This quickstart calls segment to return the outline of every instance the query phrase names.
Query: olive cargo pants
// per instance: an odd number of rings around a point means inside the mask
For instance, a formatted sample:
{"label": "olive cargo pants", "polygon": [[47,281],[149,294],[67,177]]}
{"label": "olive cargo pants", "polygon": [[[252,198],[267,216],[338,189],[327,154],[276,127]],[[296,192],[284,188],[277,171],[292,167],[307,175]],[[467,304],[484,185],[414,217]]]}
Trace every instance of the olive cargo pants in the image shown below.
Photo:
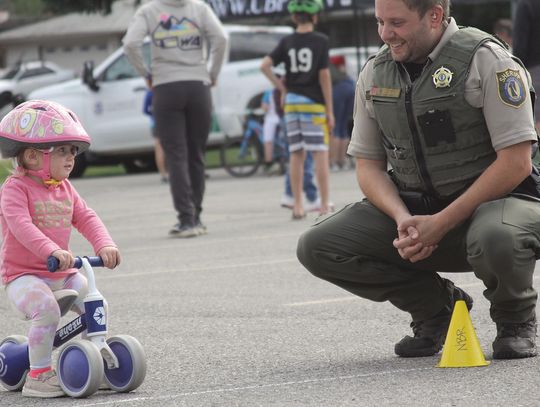
{"label": "olive cargo pants", "polygon": [[533,286],[533,276],[536,260],[540,254],[540,202],[510,197],[482,204],[468,221],[453,229],[440,241],[437,249],[427,259],[414,263],[402,259],[391,243],[397,235],[396,223],[366,200],[351,204],[315,224],[300,237],[297,250],[298,259],[313,274],[361,297],[375,301],[389,301],[398,308],[411,314],[414,321],[430,319],[451,302],[438,272],[460,272],[473,271],[486,287],[484,295],[491,303],[491,317],[496,322],[523,322],[535,316],[537,294]]}

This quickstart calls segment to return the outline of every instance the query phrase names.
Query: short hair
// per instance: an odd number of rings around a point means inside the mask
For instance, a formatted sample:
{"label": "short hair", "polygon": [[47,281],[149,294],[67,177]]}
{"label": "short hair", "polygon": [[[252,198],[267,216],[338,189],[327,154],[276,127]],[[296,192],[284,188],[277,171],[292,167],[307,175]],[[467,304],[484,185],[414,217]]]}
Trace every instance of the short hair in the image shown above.
{"label": "short hair", "polygon": [[296,12],[292,14],[295,18],[298,24],[302,24],[309,23],[309,22],[314,23],[315,18],[315,14],[310,14],[303,12]]}
{"label": "short hair", "polygon": [[442,7],[443,11],[443,21],[450,17],[450,0],[402,0],[409,9],[410,10],[417,11],[420,17],[422,17],[432,8],[437,5]]}

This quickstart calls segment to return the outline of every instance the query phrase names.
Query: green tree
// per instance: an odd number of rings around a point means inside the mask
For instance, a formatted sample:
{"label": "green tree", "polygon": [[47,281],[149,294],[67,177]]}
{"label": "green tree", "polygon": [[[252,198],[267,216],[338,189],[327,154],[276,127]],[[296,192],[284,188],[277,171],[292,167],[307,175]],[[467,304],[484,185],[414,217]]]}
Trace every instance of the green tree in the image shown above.
{"label": "green tree", "polygon": [[25,16],[32,17],[39,16],[43,14],[45,10],[45,5],[42,0],[5,0],[0,2],[0,8],[7,10],[14,15],[21,16]]}
{"label": "green tree", "polygon": [[[90,13],[97,12],[105,14],[109,14],[111,11],[112,5],[115,0],[41,0],[46,6],[47,11],[49,11],[55,14],[61,14],[73,12],[86,12]],[[135,4],[139,5],[141,1],[140,0],[136,0]]]}
{"label": "green tree", "polygon": [[55,14],[63,14],[73,12],[100,12],[106,14],[110,13],[112,4],[114,0],[42,0],[46,5],[47,10]]}

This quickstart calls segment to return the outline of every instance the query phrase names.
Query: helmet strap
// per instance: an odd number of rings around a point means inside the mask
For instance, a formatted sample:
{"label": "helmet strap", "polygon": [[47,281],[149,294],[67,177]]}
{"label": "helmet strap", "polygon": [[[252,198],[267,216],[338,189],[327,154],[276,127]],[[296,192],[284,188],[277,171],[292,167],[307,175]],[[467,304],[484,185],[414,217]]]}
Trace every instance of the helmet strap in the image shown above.
{"label": "helmet strap", "polygon": [[49,150],[39,150],[43,153],[42,168],[37,170],[24,169],[27,174],[35,176],[41,179],[45,185],[49,188],[55,188],[63,182],[52,178],[50,172],[50,154],[53,150],[52,146]]}

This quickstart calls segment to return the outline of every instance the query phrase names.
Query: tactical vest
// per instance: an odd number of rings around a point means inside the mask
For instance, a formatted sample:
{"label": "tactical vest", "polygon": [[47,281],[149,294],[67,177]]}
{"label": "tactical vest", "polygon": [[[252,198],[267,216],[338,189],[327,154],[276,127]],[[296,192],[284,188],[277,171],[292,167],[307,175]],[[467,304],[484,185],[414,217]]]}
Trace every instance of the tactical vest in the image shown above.
{"label": "tactical vest", "polygon": [[457,196],[472,184],[476,179],[496,158],[482,110],[472,106],[465,100],[465,84],[472,59],[478,48],[487,41],[499,42],[487,33],[473,28],[462,28],[449,39],[435,59],[410,86],[404,78],[404,66],[393,61],[388,47],[384,46],[375,57],[373,71],[373,87],[365,93],[372,100],[375,117],[380,127],[388,160],[393,169],[394,180],[401,191],[418,191],[439,199],[451,198]]}

